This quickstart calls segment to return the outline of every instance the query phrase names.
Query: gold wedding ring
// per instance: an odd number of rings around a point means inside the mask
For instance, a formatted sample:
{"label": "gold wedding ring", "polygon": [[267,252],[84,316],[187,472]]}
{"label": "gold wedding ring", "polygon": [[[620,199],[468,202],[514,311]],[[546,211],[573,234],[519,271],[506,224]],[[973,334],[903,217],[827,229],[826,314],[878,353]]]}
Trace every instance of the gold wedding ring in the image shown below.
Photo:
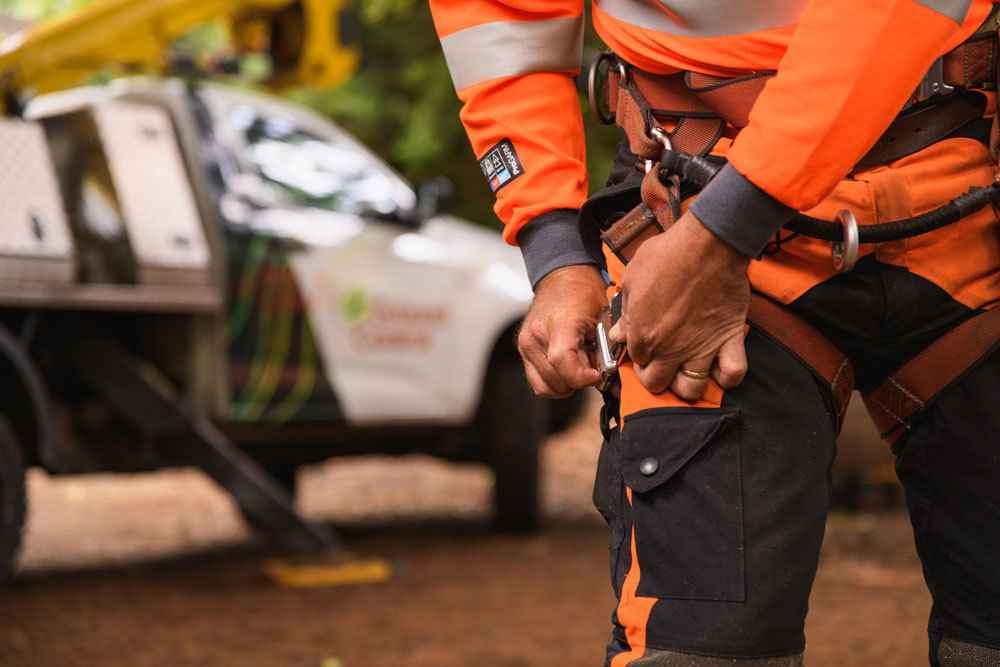
{"label": "gold wedding ring", "polygon": [[699,380],[705,379],[709,377],[710,373],[706,371],[694,371],[680,367],[679,372],[685,376],[692,379]]}

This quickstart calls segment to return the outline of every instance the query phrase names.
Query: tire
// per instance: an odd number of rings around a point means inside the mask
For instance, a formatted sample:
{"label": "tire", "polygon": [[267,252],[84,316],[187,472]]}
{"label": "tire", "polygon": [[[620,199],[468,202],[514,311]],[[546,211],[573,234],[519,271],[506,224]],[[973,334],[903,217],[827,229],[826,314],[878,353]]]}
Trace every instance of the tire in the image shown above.
{"label": "tire", "polygon": [[21,542],[21,536],[26,514],[25,470],[21,445],[6,419],[0,418],[0,582],[6,581],[11,574],[13,561]]}
{"label": "tire", "polygon": [[547,402],[535,396],[526,381],[522,366],[514,360],[494,360],[488,370],[482,410],[485,441],[488,445],[488,461],[495,473],[495,526],[503,530],[528,531],[538,527],[540,519],[539,492],[539,444],[548,431],[549,418]]}

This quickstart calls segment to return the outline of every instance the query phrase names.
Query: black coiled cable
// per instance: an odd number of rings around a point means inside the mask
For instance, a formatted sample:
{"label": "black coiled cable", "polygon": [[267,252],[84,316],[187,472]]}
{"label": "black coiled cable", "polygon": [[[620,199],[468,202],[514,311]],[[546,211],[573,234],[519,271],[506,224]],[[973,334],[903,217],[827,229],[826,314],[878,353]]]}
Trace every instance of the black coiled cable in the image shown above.
{"label": "black coiled cable", "polygon": [[[991,204],[1000,203],[1000,184],[996,183],[986,187],[971,187],[969,192],[936,209],[914,217],[872,225],[859,226],[859,243],[878,243],[901,240],[929,232],[951,224]],[[664,152],[660,167],[678,174],[682,180],[704,188],[723,166],[709,159],[676,151],[669,150]],[[843,240],[843,229],[840,224],[798,213],[783,227],[790,231],[817,239],[834,242]]]}

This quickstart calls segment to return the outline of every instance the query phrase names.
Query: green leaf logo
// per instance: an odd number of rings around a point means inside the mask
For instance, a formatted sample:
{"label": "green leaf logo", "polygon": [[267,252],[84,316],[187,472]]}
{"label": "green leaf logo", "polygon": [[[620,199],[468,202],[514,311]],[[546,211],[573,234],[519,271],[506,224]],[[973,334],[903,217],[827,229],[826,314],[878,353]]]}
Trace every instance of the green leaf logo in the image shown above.
{"label": "green leaf logo", "polygon": [[346,289],[340,294],[339,301],[340,310],[345,323],[352,326],[362,323],[368,317],[370,310],[370,300],[366,291],[363,287],[353,286]]}

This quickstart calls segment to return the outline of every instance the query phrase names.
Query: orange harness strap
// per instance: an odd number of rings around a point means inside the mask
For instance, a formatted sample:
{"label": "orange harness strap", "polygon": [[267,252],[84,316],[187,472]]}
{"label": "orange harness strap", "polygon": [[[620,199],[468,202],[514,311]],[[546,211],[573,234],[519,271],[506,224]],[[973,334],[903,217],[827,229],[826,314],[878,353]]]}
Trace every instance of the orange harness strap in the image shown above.
{"label": "orange harness strap", "polygon": [[1000,307],[973,316],[938,339],[883,382],[878,388],[862,397],[883,439],[893,446],[900,437],[913,427],[930,405],[967,374],[977,367],[1000,346]]}
{"label": "orange harness strap", "polygon": [[796,358],[808,368],[818,380],[830,389],[836,405],[836,433],[839,434],[854,385],[854,371],[846,355],[824,337],[819,331],[785,307],[756,293],[751,293],[747,318],[749,323]]}

